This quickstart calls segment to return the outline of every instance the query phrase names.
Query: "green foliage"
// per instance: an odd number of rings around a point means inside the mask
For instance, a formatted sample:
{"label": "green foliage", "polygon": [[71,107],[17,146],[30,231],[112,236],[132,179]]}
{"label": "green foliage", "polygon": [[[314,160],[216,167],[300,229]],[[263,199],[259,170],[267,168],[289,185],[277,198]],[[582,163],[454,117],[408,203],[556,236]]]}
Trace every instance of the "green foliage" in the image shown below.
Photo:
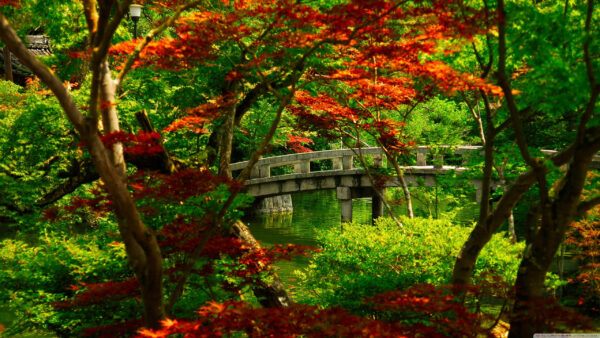
{"label": "green foliage", "polygon": [[[75,333],[83,327],[94,324],[109,323],[115,320],[125,320],[138,315],[139,307],[133,302],[114,303],[100,311],[97,306],[83,307],[67,311],[56,308],[53,303],[66,301],[74,295],[75,291],[69,287],[84,282],[92,283],[112,279],[122,280],[130,275],[123,245],[111,244],[114,240],[106,235],[106,230],[75,236],[70,236],[49,231],[37,238],[37,245],[18,240],[4,239],[0,245],[0,283],[3,287],[0,292],[0,300],[17,316],[6,333],[15,334],[34,328],[48,330],[63,335]],[[102,223],[110,228],[110,224]]]}
{"label": "green foliage", "polygon": [[480,144],[475,127],[470,114],[464,106],[457,104],[451,100],[439,97],[435,97],[427,102],[418,105],[410,115],[407,122],[406,131],[412,139],[417,140],[418,144],[431,145],[451,145]]}
{"label": "green foliage", "polygon": [[[470,233],[470,227],[457,226],[447,220],[417,219],[402,219],[403,228],[398,228],[391,219],[383,218],[378,220],[376,226],[353,224],[345,224],[343,231],[335,229],[319,233],[318,239],[324,251],[314,255],[308,268],[300,274],[305,292],[303,301],[324,306],[340,306],[357,313],[366,314],[370,311],[361,301],[365,298],[386,291],[397,289],[401,290],[419,283],[429,283],[440,285],[449,282],[453,265],[460,248]],[[509,282],[515,278],[520,255],[524,247],[522,243],[513,245],[500,234],[496,234],[483,250],[477,262],[475,273],[489,272],[496,273]]]}
{"label": "green foliage", "polygon": [[0,209],[5,217],[20,226],[20,231],[35,228],[40,210],[36,203],[46,194],[63,182],[62,177],[68,176],[74,160],[81,160],[83,156],[76,145],[78,138],[63,114],[56,99],[46,96],[36,82],[26,88],[22,88],[10,82],[0,81],[0,88],[0,124],[0,189],[3,193],[0,197]]}

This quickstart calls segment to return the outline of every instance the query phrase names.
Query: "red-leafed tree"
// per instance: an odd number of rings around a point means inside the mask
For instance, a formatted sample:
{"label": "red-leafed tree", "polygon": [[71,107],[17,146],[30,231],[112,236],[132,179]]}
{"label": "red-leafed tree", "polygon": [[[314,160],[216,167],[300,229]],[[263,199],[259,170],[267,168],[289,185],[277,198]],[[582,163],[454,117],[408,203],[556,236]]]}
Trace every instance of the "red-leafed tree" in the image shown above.
{"label": "red-leafed tree", "polygon": [[[166,320],[160,325],[181,297],[192,274],[207,275],[213,272],[211,263],[197,270],[198,261],[219,256],[236,257],[230,272],[241,279],[240,285],[222,285],[231,291],[238,291],[241,285],[260,285],[257,274],[268,270],[267,265],[275,258],[289,254],[294,248],[261,249],[249,240],[244,242],[223,234],[227,228],[243,232],[243,227],[236,227],[236,198],[252,167],[267,150],[286,111],[291,111],[304,129],[315,130],[331,138],[349,135],[359,142],[365,134],[371,135],[395,165],[398,179],[403,177],[396,158],[413,145],[402,133],[403,122],[389,119],[391,110],[410,114],[412,107],[439,91],[446,93],[474,89],[495,95],[501,94],[498,89],[473,76],[455,71],[443,63],[435,60],[435,55],[453,53],[454,46],[487,31],[490,24],[484,10],[472,10],[460,2],[436,1],[347,0],[329,6],[295,1],[144,1],[162,17],[158,25],[141,39],[111,45],[131,0],[84,0],[83,10],[89,33],[88,50],[80,55],[90,64],[91,88],[85,107],[77,105],[70,93],[57,76],[27,50],[4,16],[0,16],[0,37],[15,56],[38,76],[57,98],[90,155],[102,181],[94,199],[78,200],[73,207],[90,207],[98,211],[113,211],[119,225],[119,242],[123,243],[135,278],[98,284],[87,283],[73,300],[56,306],[87,305],[108,299],[141,298],[145,326],[161,331],[141,331],[149,336],[172,333],[207,334],[243,331],[249,334],[261,334],[259,322],[274,333],[333,335],[419,333],[474,333],[470,323],[461,321],[440,330],[447,320],[439,317],[438,312],[452,312],[455,317],[471,317],[462,307],[439,302],[452,300],[451,296],[428,289],[434,302],[422,295],[390,294],[371,300],[387,311],[399,312],[407,307],[433,323],[435,328],[425,325],[418,332],[399,325],[362,319],[334,309],[322,310],[301,306],[272,310],[256,310],[244,303],[213,304],[203,308],[199,322]],[[126,176],[126,156],[167,156],[158,134],[149,132],[132,135],[120,131],[117,94],[127,75],[136,68],[156,68],[170,72],[211,65],[220,85],[210,96],[187,111],[186,116],[171,123],[163,132],[211,133],[209,144],[214,150],[207,164],[218,163],[218,175],[204,170],[170,166],[169,174],[140,172]],[[273,117],[267,131],[250,158],[248,165],[234,182],[230,168],[234,127],[262,99],[271,103]],[[192,206],[202,211],[195,214],[168,214],[165,209],[147,207],[146,198],[163,205]],[[277,306],[289,303],[284,295],[271,292]],[[290,147],[304,150],[299,144],[308,140],[292,136]],[[165,283],[169,286],[169,296],[165,297]],[[238,237],[250,239],[248,235],[237,233]],[[323,312],[324,323],[318,321]]]}

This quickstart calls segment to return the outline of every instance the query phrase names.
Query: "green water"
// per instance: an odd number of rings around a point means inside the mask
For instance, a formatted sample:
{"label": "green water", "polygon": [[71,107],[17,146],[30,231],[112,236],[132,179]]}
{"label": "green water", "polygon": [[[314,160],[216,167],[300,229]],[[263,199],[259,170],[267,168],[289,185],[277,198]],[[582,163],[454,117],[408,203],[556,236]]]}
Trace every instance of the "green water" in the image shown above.
{"label": "green water", "polygon": [[[256,238],[264,244],[268,245],[278,243],[293,243],[305,245],[315,245],[315,229],[328,229],[332,227],[340,227],[341,221],[340,204],[336,198],[334,190],[323,190],[313,192],[296,194],[292,196],[294,208],[292,213],[266,215],[250,218],[245,220]],[[354,199],[353,204],[353,221],[361,223],[370,222],[371,212],[371,204],[370,199]]]}

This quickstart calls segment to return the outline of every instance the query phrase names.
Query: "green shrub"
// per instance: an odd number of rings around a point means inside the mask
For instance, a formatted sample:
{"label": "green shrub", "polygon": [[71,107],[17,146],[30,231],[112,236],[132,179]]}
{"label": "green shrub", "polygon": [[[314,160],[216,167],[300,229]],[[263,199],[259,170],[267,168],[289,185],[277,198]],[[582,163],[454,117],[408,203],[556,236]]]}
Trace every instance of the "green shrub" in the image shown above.
{"label": "green shrub", "polygon": [[[319,233],[318,239],[324,251],[313,255],[308,268],[298,274],[303,283],[304,290],[299,294],[304,302],[326,306],[340,306],[360,314],[371,313],[363,303],[363,299],[385,291],[397,289],[402,290],[410,286],[421,283],[428,283],[439,285],[449,282],[454,262],[461,247],[469,235],[471,228],[451,224],[448,220],[418,219],[402,221],[404,228],[400,228],[390,219],[383,218],[378,220],[376,226],[353,224],[346,224],[342,233],[338,228]],[[511,281],[515,278],[523,246],[522,242],[513,246],[502,234],[496,234],[482,252],[476,266],[476,274],[485,271],[491,271],[501,276],[507,281]]]}
{"label": "green shrub", "polygon": [[[0,299],[16,317],[8,329],[8,334],[16,334],[33,328],[51,331],[61,336],[70,334],[90,325],[111,322],[118,318],[130,318],[132,314],[139,312],[134,301],[129,304],[112,304],[112,311],[99,311],[96,306],[81,308],[60,309],[53,304],[69,301],[78,292],[72,287],[82,282],[93,283],[109,279],[125,279],[130,275],[123,246],[111,243],[113,239],[96,232],[69,238],[62,234],[48,233],[40,236],[38,245],[29,244],[19,240],[6,239],[0,242]],[[111,318],[102,318],[106,313],[110,313]]]}

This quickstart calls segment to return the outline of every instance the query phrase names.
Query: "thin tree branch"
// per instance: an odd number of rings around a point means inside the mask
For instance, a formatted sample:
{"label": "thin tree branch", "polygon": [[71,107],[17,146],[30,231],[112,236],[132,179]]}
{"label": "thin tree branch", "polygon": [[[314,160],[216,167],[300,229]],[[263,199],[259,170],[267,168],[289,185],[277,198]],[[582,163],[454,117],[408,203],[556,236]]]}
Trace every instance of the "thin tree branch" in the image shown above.
{"label": "thin tree branch", "polygon": [[597,205],[600,204],[600,195],[599,195],[585,201],[580,202],[577,208],[575,217],[581,217],[585,215],[585,213]]}

